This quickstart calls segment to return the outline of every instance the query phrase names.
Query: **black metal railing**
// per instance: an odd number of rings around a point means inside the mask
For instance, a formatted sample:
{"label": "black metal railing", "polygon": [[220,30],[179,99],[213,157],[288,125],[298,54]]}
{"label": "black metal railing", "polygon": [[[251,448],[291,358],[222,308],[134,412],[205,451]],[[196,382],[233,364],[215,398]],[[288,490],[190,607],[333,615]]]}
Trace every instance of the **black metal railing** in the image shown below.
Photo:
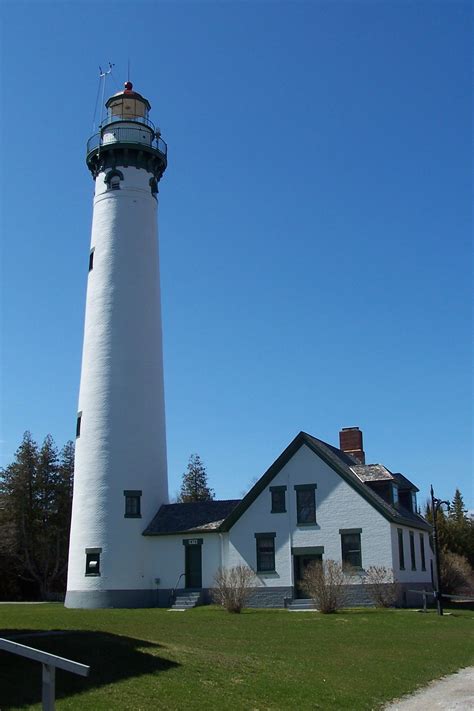
{"label": "black metal railing", "polygon": [[179,576],[175,584],[175,585],[170,594],[169,601],[170,608],[173,604],[175,600],[176,595],[176,591],[181,580],[185,575],[185,573],[184,572],[179,575]]}
{"label": "black metal railing", "polygon": [[141,145],[145,147],[150,147],[158,151],[165,156],[167,155],[167,144],[153,132],[148,131],[147,129],[115,126],[114,128],[110,127],[106,130],[104,136],[104,130],[92,136],[87,143],[87,153],[88,155],[94,151],[98,151],[103,147],[111,147],[118,143],[133,144]]}
{"label": "black metal railing", "polygon": [[100,124],[100,128],[104,128],[104,127],[113,123],[128,121],[143,124],[151,128],[155,131],[155,126],[153,122],[149,119],[145,117],[138,116],[116,115],[112,115],[104,118]]}

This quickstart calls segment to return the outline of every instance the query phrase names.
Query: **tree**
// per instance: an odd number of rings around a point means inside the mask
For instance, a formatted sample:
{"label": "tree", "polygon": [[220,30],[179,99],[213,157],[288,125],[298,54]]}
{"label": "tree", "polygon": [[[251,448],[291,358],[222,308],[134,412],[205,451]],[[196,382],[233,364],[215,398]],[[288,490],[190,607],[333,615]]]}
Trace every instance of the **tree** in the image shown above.
{"label": "tree", "polygon": [[[48,434],[40,449],[29,432],[25,432],[23,439],[15,455],[15,460],[0,473],[0,557],[8,557],[10,568],[2,573],[35,585],[42,599],[47,598],[51,592],[61,592],[64,588],[67,563],[72,491],[74,447],[72,442],[67,443],[59,455],[52,437]],[[25,586],[20,581],[20,588]]]}
{"label": "tree", "polygon": [[201,501],[205,501],[214,499],[214,491],[208,486],[206,469],[198,454],[192,454],[189,459],[186,472],[184,473],[180,491],[177,501],[183,503]]}

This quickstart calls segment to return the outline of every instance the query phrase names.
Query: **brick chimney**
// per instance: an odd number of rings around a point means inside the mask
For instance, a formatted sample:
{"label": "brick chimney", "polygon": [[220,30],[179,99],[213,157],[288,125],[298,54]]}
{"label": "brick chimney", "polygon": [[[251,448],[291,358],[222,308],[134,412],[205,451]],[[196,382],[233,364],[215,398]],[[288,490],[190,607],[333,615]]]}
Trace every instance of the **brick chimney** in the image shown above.
{"label": "brick chimney", "polygon": [[358,459],[361,464],[365,464],[365,453],[363,450],[363,438],[362,431],[357,427],[350,427],[342,429],[339,434],[340,449]]}

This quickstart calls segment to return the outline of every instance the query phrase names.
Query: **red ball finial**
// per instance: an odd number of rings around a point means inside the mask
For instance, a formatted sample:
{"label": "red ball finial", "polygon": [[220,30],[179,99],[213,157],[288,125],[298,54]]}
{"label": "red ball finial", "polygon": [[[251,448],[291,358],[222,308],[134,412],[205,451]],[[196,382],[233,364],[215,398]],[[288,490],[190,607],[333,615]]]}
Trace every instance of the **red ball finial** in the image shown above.
{"label": "red ball finial", "polygon": [[128,81],[124,83],[124,86],[126,91],[131,91],[133,89],[133,85],[132,82]]}

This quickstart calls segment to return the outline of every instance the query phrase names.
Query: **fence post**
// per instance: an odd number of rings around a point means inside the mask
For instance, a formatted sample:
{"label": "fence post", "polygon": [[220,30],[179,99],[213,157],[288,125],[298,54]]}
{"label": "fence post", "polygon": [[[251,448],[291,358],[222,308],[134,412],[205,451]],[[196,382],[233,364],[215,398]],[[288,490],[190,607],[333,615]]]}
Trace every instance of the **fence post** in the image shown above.
{"label": "fence post", "polygon": [[423,590],[423,610],[426,614],[427,610],[427,597],[426,592],[427,591]]}
{"label": "fence post", "polygon": [[42,663],[42,705],[43,711],[54,711],[55,707],[55,667],[50,664]]}

